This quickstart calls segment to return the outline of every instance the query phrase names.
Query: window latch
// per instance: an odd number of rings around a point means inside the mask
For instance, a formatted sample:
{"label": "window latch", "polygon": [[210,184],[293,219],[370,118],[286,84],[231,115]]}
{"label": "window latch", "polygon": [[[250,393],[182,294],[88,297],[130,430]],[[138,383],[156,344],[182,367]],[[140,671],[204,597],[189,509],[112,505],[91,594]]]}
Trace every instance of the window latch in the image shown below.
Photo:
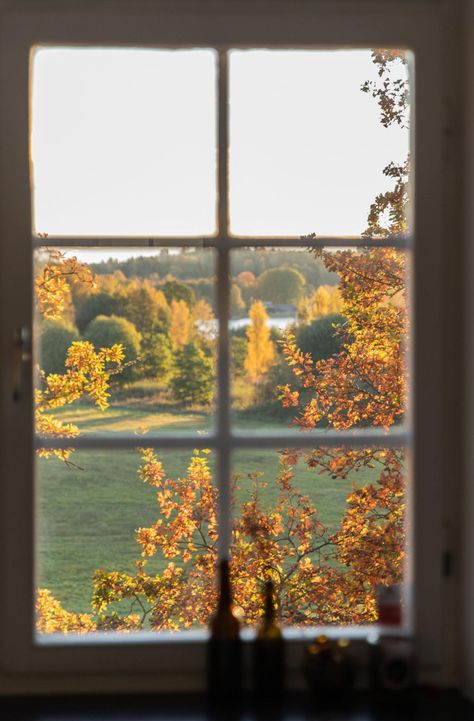
{"label": "window latch", "polygon": [[13,398],[14,402],[21,402],[26,388],[28,384],[28,379],[27,375],[29,372],[32,355],[31,330],[28,326],[24,325],[15,329],[13,341],[14,351],[13,376]]}

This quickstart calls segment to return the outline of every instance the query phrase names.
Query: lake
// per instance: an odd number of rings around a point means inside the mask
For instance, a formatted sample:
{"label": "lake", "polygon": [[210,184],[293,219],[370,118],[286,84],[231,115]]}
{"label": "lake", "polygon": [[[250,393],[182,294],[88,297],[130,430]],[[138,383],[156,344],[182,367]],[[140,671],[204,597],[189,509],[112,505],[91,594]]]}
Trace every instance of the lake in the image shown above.
{"label": "lake", "polygon": [[[296,322],[296,318],[288,316],[275,316],[273,317],[268,317],[266,323],[269,328],[276,328],[283,331]],[[218,322],[216,318],[208,321],[203,321],[196,324],[200,332],[210,337],[215,337],[217,333]],[[251,323],[250,318],[247,317],[243,318],[232,318],[229,322],[229,328],[231,331],[247,327]]]}

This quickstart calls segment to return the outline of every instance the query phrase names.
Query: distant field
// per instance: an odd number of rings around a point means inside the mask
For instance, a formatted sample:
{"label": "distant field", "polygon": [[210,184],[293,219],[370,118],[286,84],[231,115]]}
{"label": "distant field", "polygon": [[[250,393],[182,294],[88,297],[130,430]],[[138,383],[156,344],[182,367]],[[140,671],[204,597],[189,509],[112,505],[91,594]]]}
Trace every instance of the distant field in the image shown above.
{"label": "distant field", "polygon": [[[133,539],[137,527],[149,525],[157,519],[157,508],[154,492],[144,485],[136,473],[141,460],[138,450],[75,451],[71,459],[79,468],[70,468],[55,458],[37,460],[37,515],[38,519],[37,580],[39,586],[49,588],[69,611],[90,611],[91,579],[95,569],[133,571],[135,560],[139,558],[140,548]],[[209,415],[197,412],[155,412],[148,408],[114,407],[101,415],[91,407],[78,405],[55,414],[65,420],[75,422],[83,432],[108,433],[116,431],[141,433],[146,426],[151,431],[174,432],[181,430],[207,431],[210,425]],[[375,477],[376,470],[368,470],[344,481],[335,481],[306,468],[302,464],[297,468],[295,484],[312,498],[318,507],[321,520],[332,528],[336,527],[344,512],[345,500],[354,480],[360,485],[368,482]],[[247,473],[262,470],[269,485],[265,490],[265,500],[270,506],[277,496],[277,490],[272,483],[278,472],[278,453],[272,450],[247,450],[236,453],[232,471],[242,475],[240,496],[245,497],[249,483]],[[192,454],[192,445],[188,451],[168,451],[159,453],[169,477],[183,477]],[[265,424],[255,421],[255,426],[269,430],[281,429],[281,423]],[[149,560],[148,568],[158,570],[167,562],[162,559]],[[146,439],[138,437],[137,444],[146,446]]]}

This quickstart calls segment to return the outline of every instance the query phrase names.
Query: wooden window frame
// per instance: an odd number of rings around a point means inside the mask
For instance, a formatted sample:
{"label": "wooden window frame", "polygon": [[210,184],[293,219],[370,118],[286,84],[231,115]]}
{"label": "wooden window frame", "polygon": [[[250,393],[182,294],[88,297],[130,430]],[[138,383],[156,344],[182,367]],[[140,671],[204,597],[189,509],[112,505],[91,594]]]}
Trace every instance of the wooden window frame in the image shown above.
{"label": "wooden window frame", "polygon": [[[204,633],[190,632],[174,635],[145,633],[116,637],[98,633],[84,638],[55,637],[38,644],[34,632],[34,440],[31,374],[24,374],[25,391],[18,402],[12,391],[18,376],[16,342],[19,329],[32,327],[32,275],[29,137],[30,50],[38,45],[213,47],[220,51],[219,102],[219,174],[218,237],[201,242],[218,248],[219,370],[218,433],[204,445],[219,448],[221,553],[225,553],[230,537],[228,483],[231,449],[255,444],[281,448],[288,440],[285,434],[264,439],[232,435],[229,422],[228,341],[227,337],[229,253],[232,247],[263,245],[302,246],[300,238],[270,240],[231,237],[228,233],[227,176],[227,121],[225,48],[402,47],[415,53],[415,111],[412,132],[416,137],[414,278],[413,319],[416,336],[413,365],[416,388],[413,397],[413,466],[416,482],[410,490],[410,513],[414,530],[410,573],[413,580],[413,611],[409,630],[414,634],[422,681],[440,683],[445,677],[451,661],[446,656],[446,643],[439,630],[449,604],[441,567],[446,547],[446,470],[450,452],[443,440],[443,418],[448,390],[444,373],[445,351],[441,339],[445,321],[440,290],[446,257],[442,234],[446,223],[444,133],[445,76],[443,65],[443,4],[434,13],[429,3],[399,0],[376,2],[308,2],[304,0],[257,0],[247,3],[209,1],[195,4],[179,0],[172,3],[158,0],[154,5],[118,1],[96,10],[88,1],[66,11],[62,3],[53,11],[49,2],[28,3],[0,15],[0,89],[3,113],[0,135],[1,252],[0,277],[2,320],[0,332],[2,407],[1,455],[3,463],[1,492],[2,570],[1,618],[3,643],[2,667],[21,689],[33,688],[40,678],[50,689],[64,688],[64,678],[74,687],[79,673],[85,688],[136,688],[145,689],[198,688],[204,661]],[[291,631],[290,667],[296,672],[300,647],[307,637],[304,631]],[[318,238],[315,245],[368,245],[360,239]],[[177,439],[149,444],[159,447],[195,447],[195,439]],[[359,431],[337,436],[337,443],[361,444],[367,440]],[[197,245],[196,238],[159,239],[155,245]],[[382,439],[383,444],[408,444],[410,439],[395,431]],[[365,639],[369,629],[355,628],[349,634]],[[89,238],[84,245],[104,246],[109,241]],[[59,246],[74,245],[70,238],[53,239]],[[121,245],[141,245],[136,239],[122,239]],[[83,438],[75,446],[94,445]],[[336,443],[329,433],[323,444]],[[374,431],[370,442],[381,440]]]}

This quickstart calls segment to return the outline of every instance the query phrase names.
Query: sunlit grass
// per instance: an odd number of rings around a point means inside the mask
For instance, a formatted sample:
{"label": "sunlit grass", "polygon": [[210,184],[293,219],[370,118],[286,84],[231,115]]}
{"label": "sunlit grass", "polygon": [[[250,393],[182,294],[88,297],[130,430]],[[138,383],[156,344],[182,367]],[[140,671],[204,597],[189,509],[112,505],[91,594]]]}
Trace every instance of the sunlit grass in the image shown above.
{"label": "sunlit grass", "polygon": [[[158,517],[154,492],[142,482],[137,473],[141,458],[138,450],[77,450],[70,458],[78,468],[69,468],[56,458],[38,460],[38,492],[37,496],[38,536],[38,585],[49,588],[69,611],[89,611],[92,575],[97,568],[133,572],[135,562],[140,556],[140,549],[134,540],[135,530],[141,526],[151,525]],[[147,409],[111,408],[104,415],[86,405],[63,410],[63,415],[77,423],[83,432],[106,433],[112,429],[133,432],[146,425],[162,430],[203,429],[209,426],[209,418],[202,414],[182,412],[178,414],[167,412],[152,415]],[[353,480],[360,484],[374,479],[375,470],[367,470],[343,481],[319,475],[300,462],[295,471],[294,486],[309,495],[318,508],[321,521],[334,531],[344,514],[346,498],[352,487]],[[241,476],[238,502],[248,497],[248,490],[251,484],[247,474],[261,471],[264,475],[262,480],[268,483],[261,493],[264,504],[271,507],[277,499],[278,490],[274,482],[279,470],[279,459],[277,450],[249,449],[236,452],[233,459],[233,472]],[[159,451],[167,473],[171,478],[184,477],[193,450]],[[261,430],[281,429],[281,424],[255,421]],[[159,570],[168,562],[163,559],[151,559],[149,570]],[[144,445],[141,437],[136,443]]]}

